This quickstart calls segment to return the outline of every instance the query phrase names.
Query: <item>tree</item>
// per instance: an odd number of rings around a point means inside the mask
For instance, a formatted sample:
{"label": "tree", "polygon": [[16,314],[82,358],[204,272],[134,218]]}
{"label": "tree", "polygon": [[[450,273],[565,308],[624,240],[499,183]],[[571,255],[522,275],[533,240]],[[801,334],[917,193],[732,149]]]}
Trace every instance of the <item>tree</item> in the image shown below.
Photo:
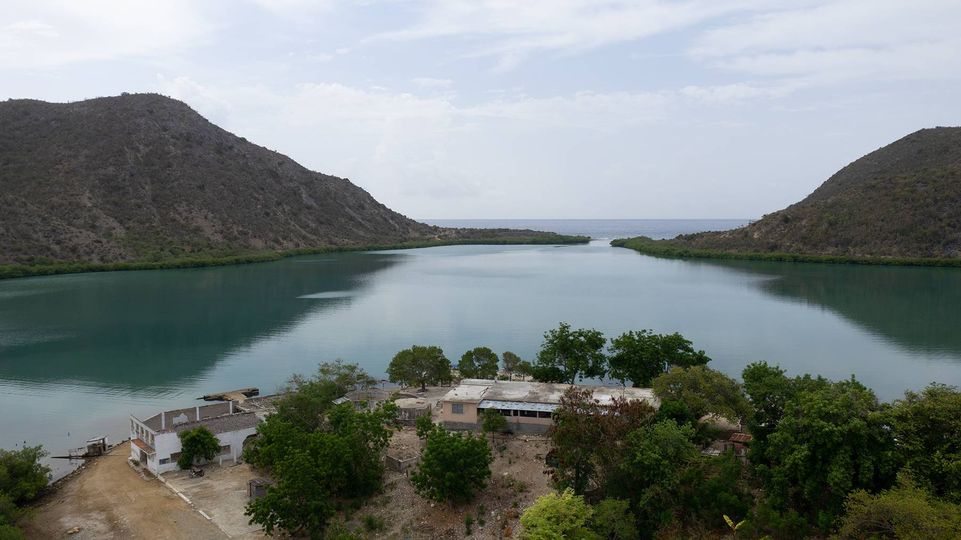
{"label": "tree", "polygon": [[363,389],[368,389],[376,384],[377,380],[372,377],[356,363],[346,363],[337,358],[333,363],[327,362],[319,364],[315,381],[326,381],[334,383],[342,395],[354,390]]}
{"label": "tree", "polygon": [[522,537],[525,540],[600,540],[600,536],[591,529],[590,525],[593,514],[593,510],[584,500],[582,496],[576,495],[572,490],[568,489],[559,494],[553,493],[539,497],[532,506],[525,510],[520,519],[524,529]]}
{"label": "tree", "polygon": [[703,366],[694,366],[688,368],[674,367],[654,380],[652,384],[656,396],[663,401],[677,401],[686,405],[691,414],[698,418],[708,413],[715,414],[734,420],[745,418],[749,413],[749,406],[738,383],[722,373]]}
{"label": "tree", "polygon": [[702,350],[695,350],[691,342],[678,333],[666,335],[656,334],[651,330],[628,331],[627,333],[611,340],[609,361],[610,377],[624,382],[630,380],[635,387],[647,387],[655,377],[667,371],[671,366],[686,367],[705,364],[711,360]]}
{"label": "tree", "polygon": [[498,432],[505,432],[508,428],[508,423],[505,417],[501,414],[499,410],[489,408],[484,410],[482,417],[482,428],[485,433],[489,433],[491,436],[491,442],[494,443],[494,434]]}
{"label": "tree", "polygon": [[435,425],[430,414],[425,414],[417,417],[415,421],[415,430],[418,437],[419,438],[424,440],[435,427]]}
{"label": "tree", "polygon": [[672,511],[677,504],[678,497],[677,490],[686,467],[698,458],[698,450],[691,440],[695,432],[691,426],[680,426],[672,420],[666,420],[636,429],[628,437],[626,447],[626,458],[621,466],[620,481],[610,483],[609,495],[629,500],[637,518],[639,526],[645,530],[654,530],[672,520]]}
{"label": "tree", "polygon": [[501,355],[504,371],[508,373],[509,378],[512,379],[514,372],[517,371],[522,361],[521,357],[510,351],[506,351]]}
{"label": "tree", "polygon": [[50,468],[40,463],[41,459],[47,455],[41,446],[27,446],[19,450],[11,451],[0,449],[0,495],[6,495],[13,504],[20,505],[34,500],[47,485],[50,478]]}
{"label": "tree", "polygon": [[180,456],[177,460],[177,464],[180,469],[189,469],[198,459],[209,460],[213,459],[220,451],[220,442],[210,430],[203,426],[200,426],[196,428],[179,432],[179,436],[181,443],[181,449]]}
{"label": "tree", "polygon": [[864,490],[857,490],[848,496],[844,506],[845,513],[841,520],[837,536],[842,539],[885,538],[928,540],[950,540],[961,538],[961,506],[937,499],[914,484],[909,475],[899,475],[897,486],[874,495]]}
{"label": "tree", "polygon": [[605,540],[636,540],[639,536],[630,507],[629,501],[618,499],[605,498],[593,507],[593,516],[591,522],[591,529],[601,538]]}
{"label": "tree", "polygon": [[606,371],[606,358],[603,352],[606,341],[601,332],[593,329],[578,329],[572,331],[569,324],[562,322],[558,328],[546,332],[542,346],[533,369],[535,379],[545,382],[557,382],[573,384],[579,379],[604,377]]}
{"label": "tree", "polygon": [[845,498],[852,491],[859,489],[873,491],[891,486],[896,468],[893,438],[884,413],[873,392],[852,378],[835,383],[823,379],[803,380],[797,384],[803,387],[785,405],[783,416],[767,439],[766,463],[756,465],[768,496],[775,507],[782,510],[793,509],[811,518],[823,532],[829,530],[841,513]]}
{"label": "tree", "polygon": [[332,363],[321,363],[314,377],[306,377],[299,375],[293,375],[288,383],[286,395],[275,403],[276,413],[302,430],[309,431],[317,429],[323,421],[327,410],[331,407],[334,400],[353,390],[368,388],[377,382],[356,364],[348,364],[338,360]]}
{"label": "tree", "polygon": [[562,395],[559,405],[554,414],[554,420],[548,432],[553,446],[547,456],[548,465],[552,467],[552,476],[554,484],[558,489],[571,489],[575,495],[582,495],[590,485],[598,482],[595,472],[596,466],[595,456],[602,433],[600,425],[596,420],[600,415],[601,410],[590,389],[580,390],[572,386]]}
{"label": "tree", "polygon": [[490,348],[484,347],[477,347],[469,351],[465,352],[462,356],[458,365],[458,369],[462,378],[494,379],[497,375],[499,360],[496,354]]}
{"label": "tree", "polygon": [[893,436],[896,442],[899,460],[911,473],[913,480],[936,495],[961,504],[961,394],[956,387],[932,384],[920,393],[906,392],[904,399],[894,403],[890,413]]}
{"label": "tree", "polygon": [[464,503],[473,499],[477,491],[485,486],[490,476],[490,465],[493,460],[490,449],[486,441],[469,433],[454,433],[438,427],[428,434],[427,442],[417,469],[410,477],[412,483],[418,493],[429,499],[456,504]]}
{"label": "tree", "polygon": [[748,397],[752,412],[747,419],[747,427],[753,438],[749,450],[751,462],[760,465],[768,463],[767,452],[767,438],[776,428],[783,416],[787,402],[793,398],[795,391],[795,385],[785,374],[784,370],[776,366],[770,366],[765,362],[758,362],[747,365],[742,373],[745,391]]}
{"label": "tree", "polygon": [[423,392],[428,384],[433,385],[451,381],[451,362],[445,357],[441,348],[434,346],[421,346],[415,345],[410,348],[398,352],[391,361],[387,371],[390,382],[399,383],[409,386],[420,386]]}
{"label": "tree", "polygon": [[305,533],[312,538],[322,538],[335,511],[334,500],[367,498],[381,487],[384,471],[383,454],[388,444],[397,409],[394,403],[385,403],[371,411],[358,411],[349,403],[330,407],[321,425],[308,431],[278,415],[270,415],[257,427],[259,436],[254,445],[245,452],[245,457],[251,464],[266,469],[275,481],[264,496],[248,504],[245,513],[269,534],[278,528],[293,534]]}

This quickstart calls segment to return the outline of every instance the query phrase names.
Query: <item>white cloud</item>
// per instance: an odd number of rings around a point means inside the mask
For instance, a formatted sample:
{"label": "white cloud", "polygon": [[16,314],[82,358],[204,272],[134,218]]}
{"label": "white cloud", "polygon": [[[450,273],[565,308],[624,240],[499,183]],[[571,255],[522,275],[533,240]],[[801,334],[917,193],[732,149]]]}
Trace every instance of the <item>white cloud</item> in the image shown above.
{"label": "white cloud", "polygon": [[0,68],[48,68],[82,61],[115,59],[129,57],[157,57],[174,53],[195,45],[206,36],[211,27],[193,2],[186,0],[155,2],[147,0],[113,1],[106,0],[37,2],[33,1],[12,0],[4,2],[4,8],[0,12]]}
{"label": "white cloud", "polygon": [[411,82],[420,87],[430,89],[449,89],[453,84],[453,80],[448,78],[417,77],[413,78]]}

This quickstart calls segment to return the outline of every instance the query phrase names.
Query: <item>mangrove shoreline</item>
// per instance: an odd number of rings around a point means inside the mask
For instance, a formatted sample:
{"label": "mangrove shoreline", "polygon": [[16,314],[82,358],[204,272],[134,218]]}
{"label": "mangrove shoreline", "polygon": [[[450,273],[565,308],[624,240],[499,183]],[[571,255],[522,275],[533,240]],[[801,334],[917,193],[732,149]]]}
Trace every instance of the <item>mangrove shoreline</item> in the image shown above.
{"label": "mangrove shoreline", "polygon": [[717,259],[834,264],[848,264],[894,266],[947,267],[961,267],[961,259],[864,256],[828,255],[774,252],[740,252],[694,248],[672,244],[670,240],[656,240],[646,237],[614,239],[610,242],[610,246],[627,248],[646,255],[664,258],[680,258]]}
{"label": "mangrove shoreline", "polygon": [[277,251],[277,250],[238,253],[200,254],[192,256],[159,260],[141,260],[106,263],[78,262],[60,262],[36,264],[16,264],[0,265],[0,280],[29,277],[65,274],[122,271],[196,268],[269,262],[297,256],[331,253],[369,251],[380,251],[460,245],[560,245],[583,244],[591,241],[589,236],[545,235],[528,237],[476,238],[414,241],[391,244],[377,244],[325,246]]}

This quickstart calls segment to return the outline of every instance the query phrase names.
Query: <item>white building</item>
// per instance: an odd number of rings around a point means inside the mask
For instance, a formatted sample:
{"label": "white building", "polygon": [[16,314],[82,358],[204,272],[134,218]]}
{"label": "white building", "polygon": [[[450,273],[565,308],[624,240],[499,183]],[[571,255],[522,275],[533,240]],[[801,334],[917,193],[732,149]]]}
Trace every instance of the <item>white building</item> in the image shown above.
{"label": "white building", "polygon": [[214,463],[232,460],[235,464],[242,454],[244,442],[255,434],[260,418],[256,413],[242,410],[232,401],[162,412],[144,420],[130,416],[131,459],[141,464],[145,468],[156,475],[176,469],[181,449],[180,432],[202,426],[211,431],[221,443],[221,453],[213,459]]}

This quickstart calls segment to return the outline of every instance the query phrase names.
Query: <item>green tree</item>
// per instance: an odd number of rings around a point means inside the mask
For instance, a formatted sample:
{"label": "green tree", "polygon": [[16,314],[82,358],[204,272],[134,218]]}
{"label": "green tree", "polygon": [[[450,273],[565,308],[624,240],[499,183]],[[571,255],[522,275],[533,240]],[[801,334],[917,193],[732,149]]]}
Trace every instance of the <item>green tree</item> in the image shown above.
{"label": "green tree", "polygon": [[701,350],[695,350],[691,342],[678,333],[665,335],[655,334],[652,330],[628,331],[617,338],[611,339],[609,362],[610,377],[624,382],[630,380],[635,387],[648,387],[653,379],[665,372],[672,366],[687,367],[706,364],[711,359]]}
{"label": "green tree", "polygon": [[893,437],[896,442],[899,459],[911,472],[913,479],[919,484],[936,495],[961,504],[961,394],[956,387],[932,384],[920,393],[906,392],[904,399],[894,403],[890,413]]}
{"label": "green tree", "polygon": [[841,539],[894,538],[909,540],[952,540],[961,538],[961,506],[937,499],[930,494],[916,486],[908,475],[900,475],[896,487],[873,495],[864,490],[857,490],[848,496],[844,506],[845,512],[840,521],[837,537]]}
{"label": "green tree", "polygon": [[571,330],[570,324],[562,322],[558,328],[545,333],[542,347],[538,354],[536,363],[533,367],[533,375],[537,380],[545,382],[556,382],[574,384],[578,379],[603,377],[606,373],[606,358],[603,351],[606,342],[602,332],[592,329],[583,329]]}
{"label": "green tree", "polygon": [[40,460],[47,455],[41,446],[28,446],[16,451],[0,449],[0,495],[6,495],[14,505],[20,505],[34,500],[47,485],[50,478],[50,468],[41,464]]}
{"label": "green tree", "polygon": [[850,492],[858,489],[877,490],[891,485],[896,469],[893,438],[884,413],[873,392],[853,379],[833,383],[823,379],[801,381],[802,387],[785,405],[783,416],[767,439],[766,463],[757,464],[767,494],[776,508],[785,510],[790,508],[810,517],[823,532],[830,529],[841,512],[845,498]]}
{"label": "green tree", "polygon": [[370,388],[376,384],[377,380],[372,377],[356,363],[346,363],[339,359],[332,362],[320,363],[314,380],[330,382],[334,383],[342,395],[354,390]]}
{"label": "green tree", "polygon": [[437,428],[427,435],[427,442],[417,469],[410,477],[412,483],[418,493],[429,499],[456,504],[467,502],[473,499],[477,492],[485,486],[490,476],[490,468],[493,458],[487,442],[481,437],[476,437],[469,433],[459,433],[449,432],[441,428]]}
{"label": "green tree", "polygon": [[593,507],[593,515],[591,521],[591,529],[601,538],[605,540],[634,540],[640,537],[634,522],[634,517],[631,511],[629,500],[605,498]]}
{"label": "green tree", "polygon": [[591,520],[593,516],[593,510],[584,500],[582,496],[576,495],[572,490],[568,489],[559,494],[553,493],[539,497],[534,504],[525,510],[520,519],[524,529],[521,539],[527,540],[600,540],[600,536],[591,529]]}
{"label": "green tree", "polygon": [[415,429],[417,436],[421,439],[425,439],[434,428],[435,430],[435,425],[430,414],[425,414],[417,417],[415,421]]}
{"label": "green tree", "polygon": [[642,427],[631,432],[626,440],[626,455],[617,480],[609,482],[608,496],[630,500],[640,529],[652,531],[672,521],[674,509],[678,501],[678,488],[681,483],[683,471],[698,458],[698,450],[691,440],[695,432],[691,426],[680,426],[671,419]]}
{"label": "green tree", "polygon": [[744,387],[752,412],[747,418],[746,425],[753,438],[749,451],[751,462],[760,465],[767,464],[767,440],[783,417],[786,405],[794,397],[796,384],[785,375],[784,370],[776,366],[771,366],[764,362],[756,362],[748,365],[742,372]]}
{"label": "green tree", "polygon": [[487,408],[482,414],[482,428],[485,433],[489,433],[491,436],[491,441],[493,445],[495,433],[507,431],[508,427],[508,423],[505,417],[501,414],[499,410]]}
{"label": "green tree", "polygon": [[180,469],[189,469],[198,459],[209,460],[213,459],[219,452],[221,447],[220,442],[210,430],[203,426],[200,426],[193,429],[182,431],[178,433],[181,443],[181,450],[179,458],[177,460],[177,464]]}
{"label": "green tree", "polygon": [[368,388],[377,382],[356,364],[348,364],[338,360],[332,363],[321,363],[314,377],[306,377],[299,375],[292,376],[287,386],[287,393],[280,399],[275,402],[276,414],[300,429],[310,431],[317,429],[323,421],[334,400],[353,390]]}
{"label": "green tree", "polygon": [[522,361],[521,357],[510,351],[506,351],[501,355],[504,371],[508,373],[509,378],[512,379],[513,375],[518,369]]}
{"label": "green tree", "polygon": [[496,354],[490,348],[484,347],[477,347],[464,353],[461,358],[458,365],[458,369],[462,378],[494,379],[497,375],[499,360]]}
{"label": "green tree", "polygon": [[420,386],[423,392],[428,384],[433,385],[448,382],[452,379],[450,361],[445,357],[441,348],[434,346],[421,346],[415,345],[410,348],[398,352],[391,361],[387,371],[390,382],[404,384],[408,386]]}
{"label": "green tree", "polygon": [[350,403],[329,407],[324,421],[316,429],[306,430],[277,415],[270,415],[258,427],[259,438],[245,453],[245,457],[251,464],[266,469],[275,481],[264,496],[248,504],[246,511],[252,522],[261,525],[268,534],[281,528],[291,534],[305,534],[313,538],[322,538],[335,508],[334,501],[369,497],[381,487],[384,472],[383,455],[388,444],[397,410],[394,403],[385,403],[371,411],[357,411]]}
{"label": "green tree", "polygon": [[694,366],[688,368],[674,367],[654,380],[652,384],[656,396],[663,401],[675,401],[683,403],[694,416],[700,418],[707,413],[716,414],[734,420],[745,418],[750,412],[749,406],[738,383],[722,373],[703,366]]}

